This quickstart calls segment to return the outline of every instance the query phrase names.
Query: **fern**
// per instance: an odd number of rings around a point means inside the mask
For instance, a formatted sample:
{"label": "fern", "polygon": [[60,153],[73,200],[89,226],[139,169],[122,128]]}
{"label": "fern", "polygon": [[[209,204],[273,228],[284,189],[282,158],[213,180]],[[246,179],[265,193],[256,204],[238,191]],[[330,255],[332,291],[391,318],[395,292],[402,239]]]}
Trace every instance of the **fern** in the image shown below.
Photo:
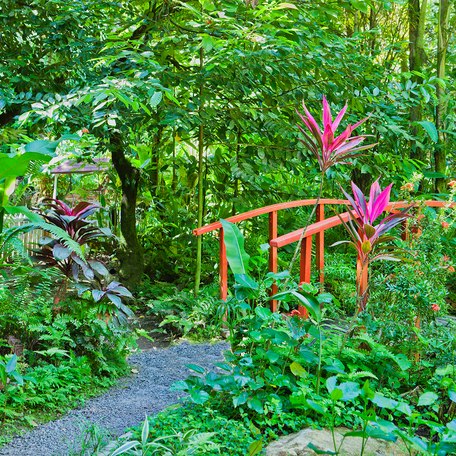
{"label": "fern", "polygon": [[82,259],[86,261],[79,243],[75,241],[68,235],[66,231],[52,224],[48,223],[43,219],[34,221],[21,226],[10,228],[3,232],[3,241],[0,247],[2,251],[5,247],[6,243],[10,242],[11,239],[17,237],[21,234],[29,232],[36,229],[41,229],[50,233],[69,249],[76,254]]}
{"label": "fern", "polygon": [[378,377],[373,374],[372,372],[366,371],[355,371],[357,372],[353,372],[346,374],[342,376],[348,380],[355,380],[364,378],[368,377],[369,378],[373,378],[377,380],[378,380]]}
{"label": "fern", "polygon": [[406,359],[405,361],[403,356],[397,355],[392,352],[384,345],[378,342],[370,335],[366,333],[356,335],[352,340],[356,340],[364,342],[369,345],[371,349],[376,355],[380,355],[381,357],[389,359],[395,362],[401,370],[408,370],[409,364]]}

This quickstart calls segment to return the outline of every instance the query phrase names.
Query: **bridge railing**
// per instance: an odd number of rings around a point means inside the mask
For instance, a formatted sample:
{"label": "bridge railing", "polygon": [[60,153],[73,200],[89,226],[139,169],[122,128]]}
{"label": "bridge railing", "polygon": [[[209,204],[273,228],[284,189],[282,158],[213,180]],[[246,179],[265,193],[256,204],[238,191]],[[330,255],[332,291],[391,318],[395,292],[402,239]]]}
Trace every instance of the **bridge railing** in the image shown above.
{"label": "bridge railing", "polygon": [[[282,247],[299,241],[305,229],[300,254],[300,282],[310,283],[311,279],[312,255],[313,238],[315,238],[316,267],[320,283],[324,283],[324,252],[325,248],[324,235],[325,231],[348,221],[351,215],[348,211],[325,219],[325,206],[349,205],[348,200],[334,199],[311,199],[307,200],[300,200],[276,204],[256,209],[227,218],[226,220],[232,223],[237,223],[268,214],[269,220],[269,232],[268,236],[270,248],[269,253],[269,272],[278,273],[278,249]],[[278,213],[283,210],[316,205],[316,221],[309,226],[278,236]],[[199,236],[217,230],[219,234],[219,268],[220,298],[226,301],[228,294],[228,267],[223,228],[220,222],[213,223],[193,230],[194,235]],[[455,207],[456,203],[450,203],[443,201],[422,201],[413,203],[402,201],[390,203],[387,207],[386,212],[393,212],[405,207],[425,205],[429,207],[441,208],[446,207]],[[362,268],[359,258],[357,264],[357,282],[358,290],[367,290],[368,270]],[[276,300],[271,300],[271,310],[277,311],[277,304]],[[277,293],[277,285],[273,284],[270,292],[272,296]],[[305,309],[300,307],[301,316],[307,316]]]}

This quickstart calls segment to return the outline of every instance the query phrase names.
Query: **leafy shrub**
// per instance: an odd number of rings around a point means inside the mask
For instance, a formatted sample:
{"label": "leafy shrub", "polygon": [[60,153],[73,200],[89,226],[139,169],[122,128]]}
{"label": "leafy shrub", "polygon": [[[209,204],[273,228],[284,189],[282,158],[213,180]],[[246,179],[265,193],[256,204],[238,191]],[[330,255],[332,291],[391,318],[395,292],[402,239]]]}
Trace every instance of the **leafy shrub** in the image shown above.
{"label": "leafy shrub", "polygon": [[210,339],[219,336],[221,328],[221,323],[218,310],[220,306],[220,301],[217,295],[219,290],[214,287],[205,287],[196,298],[192,292],[184,291],[179,291],[174,288],[156,290],[157,296],[153,299],[146,300],[146,305],[147,309],[146,314],[155,316],[159,322],[159,326],[163,328],[166,332],[174,336],[184,336],[196,339]]}
{"label": "leafy shrub", "polygon": [[413,350],[416,343],[415,324],[418,324],[417,316],[424,328],[440,315],[445,315],[447,294],[446,281],[449,275],[448,266],[445,260],[446,253],[440,241],[441,230],[437,223],[431,223],[424,228],[419,236],[412,238],[409,244],[404,243],[404,247],[408,249],[408,260],[399,264],[378,264],[372,271],[372,283],[369,312],[375,315],[372,328],[381,335],[381,339],[387,343],[400,344],[397,349],[407,353]]}
{"label": "leafy shrub", "polygon": [[[183,454],[214,455],[227,454],[235,456],[243,456],[248,453],[248,448],[256,439],[257,429],[246,422],[228,418],[215,409],[191,404],[169,408],[155,416],[148,418],[147,444],[151,445],[155,442],[162,444],[161,450],[157,447],[157,454]],[[142,435],[143,428],[137,426],[134,430],[130,441],[142,441]],[[212,444],[195,445],[198,443],[198,436],[203,436],[209,433]],[[189,433],[196,438],[192,444],[184,436]],[[138,454],[132,451],[118,454]],[[166,453],[166,448],[170,448],[172,452]]]}
{"label": "leafy shrub", "polygon": [[325,256],[325,267],[324,271],[325,275],[325,289],[332,294],[334,298],[331,306],[328,306],[329,315],[335,317],[339,318],[344,315],[352,315],[356,309],[356,273],[355,266],[356,260],[353,255],[336,253],[332,253]]}

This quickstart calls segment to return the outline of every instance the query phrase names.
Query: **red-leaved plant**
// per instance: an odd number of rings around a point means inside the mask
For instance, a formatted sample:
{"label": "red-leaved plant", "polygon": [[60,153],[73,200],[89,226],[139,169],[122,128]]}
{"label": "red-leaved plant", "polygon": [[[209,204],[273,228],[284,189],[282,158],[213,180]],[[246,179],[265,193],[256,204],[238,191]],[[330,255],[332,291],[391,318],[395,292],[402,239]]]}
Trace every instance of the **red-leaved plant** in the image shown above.
{"label": "red-leaved plant", "polygon": [[392,184],[382,190],[377,179],[371,186],[368,203],[362,191],[352,182],[353,197],[343,189],[341,190],[350,203],[349,211],[352,219],[345,224],[352,241],[338,241],[334,245],[345,243],[352,245],[358,252],[358,265],[357,278],[359,305],[360,311],[364,309],[367,302],[367,272],[368,264],[376,260],[388,260],[399,261],[400,259],[397,255],[398,249],[390,242],[396,238],[385,234],[399,224],[409,216],[408,209],[390,214],[374,225],[376,221],[386,209],[389,203]]}
{"label": "red-leaved plant", "polygon": [[[59,269],[63,274],[64,278],[57,291],[54,298],[55,306],[67,295],[68,283],[71,279],[76,282],[75,287],[80,293],[90,290],[96,303],[106,297],[123,314],[130,316],[131,312],[122,302],[123,297],[132,298],[131,293],[117,281],[105,285],[109,276],[109,272],[103,263],[95,259],[87,258],[82,252],[81,248],[76,251],[62,239],[46,236],[40,239],[40,248],[34,250],[34,259],[47,266],[53,266]],[[80,248],[91,241],[112,236],[109,230],[100,228],[86,218],[100,209],[98,205],[86,202],[80,202],[73,209],[62,201],[55,199],[47,199],[43,201],[44,207],[42,211],[42,215],[48,223],[57,226],[65,231]]]}
{"label": "red-leaved plant", "polygon": [[317,160],[321,171],[323,173],[336,163],[345,163],[350,159],[359,156],[361,151],[374,147],[376,144],[360,145],[368,137],[365,135],[351,136],[352,132],[368,119],[365,118],[352,125],[348,125],[344,131],[337,137],[335,135],[337,129],[347,110],[347,105],[339,112],[333,122],[329,105],[324,95],[323,98],[323,129],[321,130],[317,122],[308,110],[303,101],[304,114],[296,111],[304,124],[305,128],[299,125],[297,125],[303,136],[300,140],[311,152]]}

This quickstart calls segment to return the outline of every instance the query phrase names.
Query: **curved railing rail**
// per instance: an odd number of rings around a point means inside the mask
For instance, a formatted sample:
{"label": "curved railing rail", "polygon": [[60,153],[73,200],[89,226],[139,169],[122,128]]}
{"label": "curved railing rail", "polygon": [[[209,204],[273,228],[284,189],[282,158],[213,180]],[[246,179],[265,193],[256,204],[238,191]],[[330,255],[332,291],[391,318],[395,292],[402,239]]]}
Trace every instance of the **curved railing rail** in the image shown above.
{"label": "curved railing rail", "polygon": [[[227,218],[226,220],[232,223],[237,223],[267,214],[269,215],[269,272],[278,273],[278,249],[291,243],[298,242],[302,235],[304,228],[300,229],[278,236],[278,213],[282,210],[300,207],[317,205],[316,214],[316,222],[309,225],[305,231],[301,245],[300,260],[300,282],[310,283],[311,278],[312,252],[312,242],[315,235],[316,266],[320,283],[324,283],[324,232],[349,220],[350,212],[345,212],[325,219],[325,206],[349,205],[348,200],[334,199],[308,199],[275,204],[256,209]],[[220,298],[226,300],[228,293],[228,266],[222,225],[219,221],[193,230],[194,235],[199,236],[213,231],[218,230],[220,247],[219,254]],[[431,207],[455,207],[456,203],[450,203],[443,201],[422,201],[413,203],[402,201],[389,203],[386,210],[392,212],[405,207],[425,205]],[[358,276],[361,283],[358,284],[359,289],[367,289],[367,270]],[[273,284],[270,292],[272,296],[277,293],[277,286]],[[276,301],[271,300],[271,310],[275,311],[277,307]],[[300,309],[301,313],[305,315],[304,309]],[[358,269],[361,264],[358,260]]]}

